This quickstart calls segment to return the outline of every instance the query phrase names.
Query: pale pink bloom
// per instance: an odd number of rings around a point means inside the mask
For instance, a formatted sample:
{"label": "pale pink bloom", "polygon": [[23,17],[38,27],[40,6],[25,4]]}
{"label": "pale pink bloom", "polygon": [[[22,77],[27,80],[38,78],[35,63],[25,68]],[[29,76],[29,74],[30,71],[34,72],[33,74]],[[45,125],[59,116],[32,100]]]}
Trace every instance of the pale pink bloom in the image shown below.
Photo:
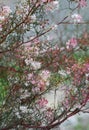
{"label": "pale pink bloom", "polygon": [[[46,10],[53,11],[57,10],[59,7],[59,1],[58,0],[52,1],[54,0],[50,1],[52,0],[48,1],[48,3],[46,7]],[[49,2],[50,2],[50,3],[49,4]]]}
{"label": "pale pink bloom", "polygon": [[0,23],[2,23],[5,19],[5,17],[4,16],[0,16]]}
{"label": "pale pink bloom", "polygon": [[77,46],[77,39],[75,38],[70,38],[72,39],[68,40],[67,44],[66,42],[66,47],[67,49],[74,48]]}
{"label": "pale pink bloom", "polygon": [[38,89],[39,87],[41,91],[44,91],[46,87],[45,81],[44,81],[40,79],[37,85]]}
{"label": "pale pink bloom", "polygon": [[36,85],[37,81],[36,83],[36,80],[31,80],[33,81],[29,81],[33,84]]}
{"label": "pale pink bloom", "polygon": [[79,0],[79,5],[80,7],[84,7],[88,5],[87,4],[86,0]]}
{"label": "pale pink bloom", "polygon": [[31,17],[31,22],[35,22],[36,20],[36,15],[34,13]]}
{"label": "pale pink bloom", "polygon": [[54,114],[53,109],[49,108],[44,112],[44,113],[47,120],[49,121],[53,120],[54,116]]}
{"label": "pale pink bloom", "polygon": [[74,13],[71,17],[71,21],[72,19],[74,23],[78,23],[82,22],[82,16],[79,14]]}
{"label": "pale pink bloom", "polygon": [[47,81],[50,77],[51,74],[50,71],[46,70],[42,70],[42,72],[40,74],[41,78],[45,81]]}
{"label": "pale pink bloom", "polygon": [[85,84],[89,83],[89,72],[85,74],[86,78],[85,82],[87,83]]}
{"label": "pale pink bloom", "polygon": [[49,79],[51,75],[51,73],[47,70],[43,70],[39,75],[45,84],[46,85],[43,87],[41,88],[45,88],[45,86],[48,86],[49,86],[50,80]]}
{"label": "pale pink bloom", "polygon": [[33,94],[34,92],[35,94],[40,92],[40,88],[36,87],[33,87],[32,90]]}
{"label": "pale pink bloom", "polygon": [[0,31],[2,31],[2,25],[0,25]]}
{"label": "pale pink bloom", "polygon": [[8,16],[12,11],[9,6],[3,6],[2,10],[3,9],[2,11],[3,15]]}
{"label": "pale pink bloom", "polygon": [[[40,43],[40,42],[39,38],[35,38],[33,41],[35,45],[36,44]],[[33,38],[34,38],[34,37],[33,36]]]}
{"label": "pale pink bloom", "polygon": [[42,98],[36,103],[38,104],[40,108],[42,108],[46,107],[47,103],[48,105],[48,100],[44,98]]}
{"label": "pale pink bloom", "polygon": [[89,71],[89,63],[85,63],[87,64],[84,64],[85,68],[87,71],[88,73]]}
{"label": "pale pink bloom", "polygon": [[27,76],[28,81],[29,80],[33,79],[34,76],[33,73],[29,73]]}
{"label": "pale pink bloom", "polygon": [[43,3],[47,2],[47,0],[42,0]]}
{"label": "pale pink bloom", "polygon": [[71,71],[69,67],[67,67],[66,73],[69,74],[71,73]]}

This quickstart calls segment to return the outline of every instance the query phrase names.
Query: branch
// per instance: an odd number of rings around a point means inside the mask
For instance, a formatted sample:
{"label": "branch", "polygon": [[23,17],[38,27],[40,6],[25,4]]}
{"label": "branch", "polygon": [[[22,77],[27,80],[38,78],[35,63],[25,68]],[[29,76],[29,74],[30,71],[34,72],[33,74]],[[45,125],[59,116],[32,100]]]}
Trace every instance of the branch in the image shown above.
{"label": "branch", "polygon": [[74,111],[67,115],[67,114],[66,112],[66,117],[60,121],[57,122],[49,126],[46,127],[49,128],[50,128],[50,129],[55,127],[56,126],[60,125],[62,123],[70,117],[75,115],[76,114],[80,112],[80,109],[76,108]]}
{"label": "branch", "polygon": [[78,113],[79,111],[80,113],[80,109],[76,108],[74,111],[67,115],[67,112],[66,114],[67,116],[63,119],[62,120],[57,122],[58,123],[51,124],[47,126],[35,126],[37,125],[32,126],[29,124],[24,123],[24,121],[18,121],[18,124],[17,122],[12,124],[12,125],[9,126],[1,129],[2,130],[9,130],[9,129],[17,127],[18,125],[22,126],[26,128],[40,128],[42,130],[50,130],[50,129],[55,127],[56,126],[60,125],[62,123],[70,117]]}
{"label": "branch", "polygon": [[39,6],[40,5],[36,6],[37,2],[35,4],[31,9],[32,10],[29,10],[28,14],[26,16],[23,21],[18,24],[13,28],[9,31],[8,31],[6,35],[5,34],[0,42],[1,45],[5,40],[6,40],[7,36],[13,32],[15,30],[21,25],[24,23],[26,22],[24,21],[28,21],[27,20],[29,16],[29,15],[33,14],[35,10],[39,7]]}
{"label": "branch", "polygon": [[[30,40],[29,40],[25,42],[23,42],[16,46],[11,49],[5,50],[6,51],[1,51],[0,53],[5,53],[13,50],[19,47],[24,44],[28,44],[26,43],[31,42],[38,38],[51,31],[52,29],[53,31],[54,26],[51,27],[42,33],[36,36]],[[68,18],[68,16],[66,16],[62,21],[57,24],[57,25],[61,24],[64,20]]]}

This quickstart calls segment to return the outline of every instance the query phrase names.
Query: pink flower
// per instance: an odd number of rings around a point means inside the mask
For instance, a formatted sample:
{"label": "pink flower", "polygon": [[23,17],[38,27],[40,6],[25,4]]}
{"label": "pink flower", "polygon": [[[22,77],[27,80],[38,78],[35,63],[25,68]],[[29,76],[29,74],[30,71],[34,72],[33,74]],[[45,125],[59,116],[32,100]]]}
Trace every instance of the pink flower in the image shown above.
{"label": "pink flower", "polygon": [[43,3],[47,2],[47,0],[42,0]]}
{"label": "pink flower", "polygon": [[39,87],[41,91],[44,91],[46,87],[46,82],[45,84],[44,80],[40,80],[37,85],[38,89]]}
{"label": "pink flower", "polygon": [[45,118],[46,118],[48,122],[49,120],[49,122],[53,120],[54,116],[54,114],[53,109],[51,109],[50,107],[48,108],[47,109],[44,113],[45,114]]}
{"label": "pink flower", "polygon": [[89,63],[85,63],[84,66],[87,72],[89,72]]}
{"label": "pink flower", "polygon": [[40,75],[44,81],[47,81],[50,77],[51,74],[49,70],[42,70],[42,73],[41,71]]}
{"label": "pink flower", "polygon": [[2,13],[6,16],[8,16],[12,11],[9,6],[3,6],[2,10],[3,8]]}
{"label": "pink flower", "polygon": [[79,5],[80,7],[84,7],[88,5],[87,4],[86,0],[79,0]]}
{"label": "pink flower", "polygon": [[34,87],[33,86],[32,91],[34,94],[38,94],[40,92],[40,88],[36,87]]}
{"label": "pink flower", "polygon": [[66,42],[66,47],[67,49],[74,48],[77,46],[77,42],[76,38],[70,38],[72,39],[68,40],[67,44]]}
{"label": "pink flower", "polygon": [[36,103],[38,104],[40,108],[42,108],[46,107],[47,102],[48,103],[47,99],[43,98],[42,98]]}

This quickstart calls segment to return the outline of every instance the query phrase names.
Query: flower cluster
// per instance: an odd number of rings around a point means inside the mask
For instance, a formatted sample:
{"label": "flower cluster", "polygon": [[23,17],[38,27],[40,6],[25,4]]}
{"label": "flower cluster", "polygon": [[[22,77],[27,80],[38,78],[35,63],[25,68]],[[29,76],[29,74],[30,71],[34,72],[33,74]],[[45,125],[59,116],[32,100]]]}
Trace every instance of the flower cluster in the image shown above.
{"label": "flower cluster", "polygon": [[[57,124],[60,124],[74,114],[75,114],[81,110],[89,101],[89,49],[88,45],[89,41],[87,33],[84,37],[88,40],[83,41],[82,35],[78,34],[81,38],[77,38],[76,33],[71,36],[63,35],[63,40],[61,36],[59,41],[59,39],[55,37],[54,33],[57,34],[57,30],[61,24],[67,24],[66,19],[70,17],[60,18],[58,23],[54,23],[50,19],[48,14],[52,14],[54,9],[54,11],[59,8],[59,0],[26,0],[28,1],[18,4],[14,13],[11,11],[10,7],[6,6],[2,6],[0,13],[0,74],[0,87],[2,88],[1,94],[2,100],[4,94],[6,99],[0,105],[0,129],[4,128],[4,126],[10,126],[11,122],[16,123],[21,123],[16,125],[15,123],[16,129],[21,129],[26,126],[39,129],[50,129]],[[74,13],[69,20],[73,25],[81,23],[82,25],[82,17],[80,14]],[[77,8],[86,6],[86,0],[76,0],[77,4],[80,4]],[[2,91],[4,91],[2,87],[5,81],[6,82],[5,87],[6,95]],[[82,45],[81,42],[85,42]],[[76,112],[76,107],[78,111]],[[71,13],[73,13],[73,9]]]}
{"label": "flower cluster", "polygon": [[0,30],[2,30],[2,26],[5,21],[7,21],[8,16],[9,16],[12,11],[9,6],[3,6],[0,12]]}
{"label": "flower cluster", "polygon": [[84,7],[88,5],[87,4],[86,0],[79,0],[79,5],[80,7]]}
{"label": "flower cluster", "polygon": [[37,105],[38,103],[39,108],[43,108],[46,107],[46,106],[48,102],[45,98],[41,98],[43,99],[38,100]]}
{"label": "flower cluster", "polygon": [[75,38],[71,38],[70,41],[69,39],[67,43],[66,41],[66,48],[68,49],[75,48],[76,47],[78,43],[77,44],[77,39]]}
{"label": "flower cluster", "polygon": [[82,16],[79,14],[74,13],[74,14],[71,15],[71,20],[75,23],[81,23],[82,21]]}

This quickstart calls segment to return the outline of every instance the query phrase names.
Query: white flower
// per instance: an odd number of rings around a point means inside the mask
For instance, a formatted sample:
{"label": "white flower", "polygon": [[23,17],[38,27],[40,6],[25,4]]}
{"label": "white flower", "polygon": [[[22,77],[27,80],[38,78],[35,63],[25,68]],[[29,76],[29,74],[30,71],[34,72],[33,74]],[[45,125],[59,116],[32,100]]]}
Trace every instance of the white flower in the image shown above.
{"label": "white flower", "polygon": [[31,58],[29,59],[25,59],[26,66],[27,65],[31,65],[31,67],[35,70],[42,68],[41,67],[41,63],[37,61],[35,61]]}
{"label": "white flower", "polygon": [[41,78],[45,81],[47,81],[50,77],[51,73],[47,70],[43,70],[40,74]]}
{"label": "white flower", "polygon": [[29,59],[25,59],[25,61],[26,65],[30,65],[30,61],[31,62]]}
{"label": "white flower", "polygon": [[71,20],[75,23],[81,23],[82,21],[82,16],[80,14],[76,14],[76,13],[72,15],[71,16]]}
{"label": "white flower", "polygon": [[29,90],[22,91],[24,90],[19,90],[23,92],[22,93],[20,99],[27,99],[25,98],[30,97],[31,94],[27,91]]}
{"label": "white flower", "polygon": [[0,23],[2,23],[5,19],[5,17],[4,16],[0,16]]}
{"label": "white flower", "polygon": [[58,9],[59,7],[59,1],[55,0],[57,1],[53,1],[53,5],[55,9]]}
{"label": "white flower", "polygon": [[28,111],[28,110],[27,106],[20,106],[20,110],[24,113],[27,113]]}
{"label": "white flower", "polygon": [[21,117],[19,112],[15,112],[15,115],[18,116],[16,117],[20,119]]}
{"label": "white flower", "polygon": [[32,61],[31,63],[31,67],[32,66],[34,70],[40,69],[41,67],[41,63],[36,61]]}
{"label": "white flower", "polygon": [[89,73],[86,73],[85,76],[86,76],[86,80],[85,81],[87,85],[89,82]]}
{"label": "white flower", "polygon": [[59,70],[58,73],[63,76],[67,76],[67,73],[63,70]]}
{"label": "white flower", "polygon": [[36,15],[34,13],[31,17],[32,22],[35,22],[36,20]]}
{"label": "white flower", "polygon": [[58,26],[59,25],[54,24],[56,25],[53,25],[52,30],[57,30]]}

